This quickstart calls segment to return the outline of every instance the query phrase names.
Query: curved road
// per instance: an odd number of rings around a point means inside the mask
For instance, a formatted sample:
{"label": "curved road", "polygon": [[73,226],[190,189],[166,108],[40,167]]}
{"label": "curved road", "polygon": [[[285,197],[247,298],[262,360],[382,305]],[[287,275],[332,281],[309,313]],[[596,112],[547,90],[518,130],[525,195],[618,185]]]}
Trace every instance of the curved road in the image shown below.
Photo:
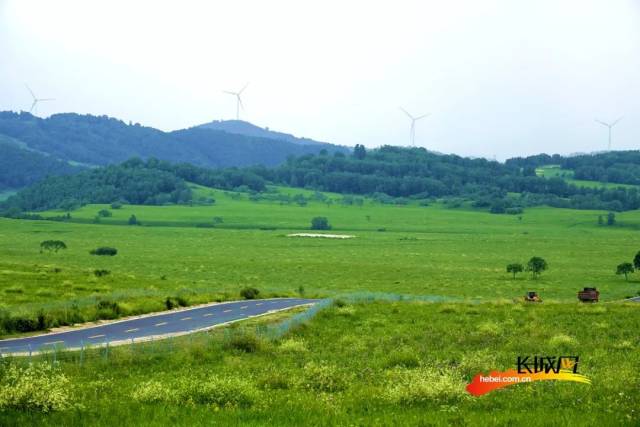
{"label": "curved road", "polygon": [[117,321],[100,325],[60,332],[22,338],[0,340],[0,355],[10,353],[28,353],[54,347],[77,348],[84,346],[98,345],[106,343],[129,341],[176,334],[183,334],[205,329],[228,322],[235,321],[276,311],[315,303],[319,300],[296,298],[279,298],[277,299],[249,300],[219,303],[176,311],[171,311],[127,320]]}

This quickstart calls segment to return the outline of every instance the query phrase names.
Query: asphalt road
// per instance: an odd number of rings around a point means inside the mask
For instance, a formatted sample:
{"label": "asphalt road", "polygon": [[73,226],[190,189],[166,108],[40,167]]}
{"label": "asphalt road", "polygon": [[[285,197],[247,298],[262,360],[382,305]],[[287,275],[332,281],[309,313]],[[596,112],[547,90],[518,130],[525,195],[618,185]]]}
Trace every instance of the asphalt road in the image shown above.
{"label": "asphalt road", "polygon": [[54,347],[79,348],[83,346],[103,344],[107,342],[134,340],[165,335],[187,333],[225,323],[267,313],[271,311],[284,309],[314,303],[319,300],[296,298],[282,298],[278,299],[248,300],[215,304],[194,308],[151,315],[128,320],[116,321],[95,326],[55,333],[51,333],[37,336],[4,340],[0,340],[0,354],[36,352],[40,350]]}

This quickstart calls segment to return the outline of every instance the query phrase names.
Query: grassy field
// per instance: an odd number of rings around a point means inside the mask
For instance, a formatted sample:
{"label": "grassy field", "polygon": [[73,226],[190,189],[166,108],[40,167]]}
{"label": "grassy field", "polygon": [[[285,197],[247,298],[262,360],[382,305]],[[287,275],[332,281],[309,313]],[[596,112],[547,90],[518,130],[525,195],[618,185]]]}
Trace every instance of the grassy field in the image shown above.
{"label": "grassy field", "polygon": [[536,174],[547,178],[554,177],[560,177],[569,183],[580,187],[593,188],[607,188],[609,189],[622,187],[623,188],[638,188],[634,185],[614,183],[607,183],[595,181],[581,180],[573,179],[573,170],[563,169],[558,165],[548,165],[536,169]]}
{"label": "grassy field", "polygon": [[[630,304],[583,306],[572,304],[527,305],[523,303],[443,304],[400,302],[372,302],[334,305],[309,322],[291,330],[283,337],[271,340],[255,334],[257,321],[228,330],[177,339],[161,349],[143,345],[114,348],[107,359],[100,354],[89,355],[80,366],[77,354],[59,355],[59,368],[40,377],[37,384],[60,397],[55,403],[66,410],[44,415],[13,410],[0,412],[0,424],[77,425],[133,425],[458,425],[637,425],[640,381],[637,331],[640,325],[637,307]],[[566,382],[545,382],[516,385],[475,398],[465,392],[465,385],[478,373],[515,368],[517,356],[534,355],[579,355],[579,371],[592,381],[591,385]],[[24,361],[16,361],[14,366],[25,367]]]}
{"label": "grassy field", "polygon": [[[174,206],[126,206],[89,205],[71,212],[71,222],[0,219],[0,321],[42,318],[50,326],[164,310],[166,297],[180,297],[189,304],[238,298],[242,287],[258,287],[263,297],[294,295],[341,298],[364,292],[444,297],[445,303],[390,302],[356,303],[333,307],[276,340],[254,333],[256,325],[278,321],[269,317],[240,327],[159,344],[151,351],[143,346],[112,349],[109,358],[89,357],[81,367],[75,354],[60,358],[59,370],[43,375],[59,386],[73,408],[49,414],[13,409],[0,410],[0,424],[83,425],[90,419],[93,425],[235,424],[262,425],[387,425],[460,424],[617,425],[638,423],[638,333],[640,305],[618,303],[625,297],[639,295],[640,281],[632,274],[628,282],[614,274],[617,263],[631,260],[639,249],[640,211],[619,213],[617,226],[598,226],[597,217],[604,212],[529,207],[521,217],[464,209],[448,209],[440,204],[381,205],[366,199],[362,205],[341,205],[339,195],[326,195],[333,203],[315,200],[313,191],[280,188],[278,194],[305,194],[305,206],[276,200],[251,200],[249,195],[197,188],[198,198],[215,198],[214,205]],[[473,399],[462,390],[472,375],[484,370],[513,368],[518,354],[575,354],[584,361],[582,371],[594,381],[591,386],[568,383],[544,383],[512,387]],[[327,216],[335,232],[356,235],[348,240],[293,238],[286,234],[308,230],[314,216]],[[505,272],[506,263],[525,262],[532,256],[544,256],[550,266],[537,281],[524,272],[515,279]],[[585,285],[597,285],[603,302],[593,307],[578,304],[575,293]],[[41,240],[62,239],[69,248],[56,253],[39,253]],[[537,290],[546,303],[527,306],[519,301],[527,290]],[[103,245],[119,249],[115,257],[92,256],[89,251]],[[0,367],[0,388],[9,376],[11,362]],[[99,301],[116,302],[117,311],[100,309]],[[105,208],[113,214],[93,224],[96,213]],[[133,213],[143,226],[125,225]],[[109,270],[109,274],[97,278],[95,270]],[[67,212],[50,211],[41,215],[59,216]],[[43,373],[21,372],[26,377]]]}

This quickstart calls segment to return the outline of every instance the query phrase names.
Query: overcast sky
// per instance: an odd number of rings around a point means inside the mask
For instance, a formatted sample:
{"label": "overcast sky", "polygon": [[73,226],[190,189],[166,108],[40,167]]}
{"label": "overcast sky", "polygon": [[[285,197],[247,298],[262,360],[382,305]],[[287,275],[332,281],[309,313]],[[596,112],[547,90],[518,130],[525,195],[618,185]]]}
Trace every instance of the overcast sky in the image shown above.
{"label": "overcast sky", "polygon": [[613,149],[638,149],[640,145],[640,0],[566,0],[314,1],[70,1],[0,0],[0,110],[29,110],[32,98],[23,84],[28,83],[38,97],[57,99],[39,106],[38,116],[67,112],[103,114],[169,131],[217,119],[235,118],[235,100],[221,91],[238,89],[250,82],[242,98],[246,108],[240,117],[261,126],[338,144],[376,146],[385,144],[408,145],[410,120],[398,109],[401,105],[414,115],[432,114],[417,123],[416,144],[436,151],[501,159],[542,152],[574,153],[607,149],[607,129],[593,121],[596,117],[609,122],[625,115],[614,131]]}

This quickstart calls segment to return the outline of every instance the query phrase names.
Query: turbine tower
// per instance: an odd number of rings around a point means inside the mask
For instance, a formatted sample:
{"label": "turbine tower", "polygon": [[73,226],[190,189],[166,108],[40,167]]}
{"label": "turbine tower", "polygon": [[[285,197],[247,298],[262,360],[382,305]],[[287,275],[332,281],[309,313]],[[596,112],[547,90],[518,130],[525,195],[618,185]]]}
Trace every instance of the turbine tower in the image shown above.
{"label": "turbine tower", "polygon": [[403,108],[399,107],[401,111],[402,111],[411,119],[410,134],[410,145],[411,147],[415,147],[415,122],[426,117],[430,115],[431,114],[426,114],[416,117],[413,116],[409,113]]}
{"label": "turbine tower", "polygon": [[237,92],[229,91],[223,91],[224,93],[232,95],[236,97],[236,120],[239,120],[239,116],[240,108],[244,109],[244,107],[241,99],[241,95],[245,89],[246,89],[249,84],[248,82],[241,90]]}
{"label": "turbine tower", "polygon": [[56,99],[51,98],[37,98],[34,93],[31,89],[26,83],[25,85],[26,87],[30,93],[33,99],[30,110],[28,111],[31,113],[35,111],[36,114],[37,112],[37,105],[39,102],[52,101]]}
{"label": "turbine tower", "polygon": [[612,139],[612,129],[621,119],[622,121],[622,117],[621,117],[614,121],[615,122],[609,123],[605,122],[598,119],[595,119],[595,121],[607,127],[608,129],[608,151],[612,150],[611,149]]}

